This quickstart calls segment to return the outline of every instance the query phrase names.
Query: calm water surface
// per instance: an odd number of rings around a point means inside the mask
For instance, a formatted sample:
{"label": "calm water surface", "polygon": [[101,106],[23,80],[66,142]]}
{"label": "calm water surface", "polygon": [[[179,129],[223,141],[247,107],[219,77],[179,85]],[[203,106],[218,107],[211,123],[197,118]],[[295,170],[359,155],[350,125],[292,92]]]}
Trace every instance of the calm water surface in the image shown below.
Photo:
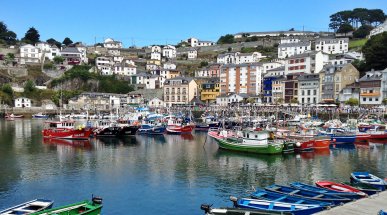
{"label": "calm water surface", "polygon": [[387,177],[387,145],[372,142],[368,145],[337,145],[329,150],[293,155],[266,156],[231,152],[220,150],[215,142],[206,138],[206,133],[179,136],[167,135],[155,137],[136,136],[120,139],[93,139],[89,141],[68,141],[64,140],[44,141],[41,134],[42,120],[25,120],[5,121],[1,120],[0,125],[0,209],[38,197],[51,199],[55,201],[54,207],[91,198],[92,193],[104,198],[103,214],[203,214],[199,208],[201,203],[212,203],[216,206],[231,206],[228,195],[246,196],[251,186],[264,186],[276,183],[285,184],[292,181],[299,181],[310,183],[322,179],[348,182],[350,173],[354,171],[369,171],[381,177]]}

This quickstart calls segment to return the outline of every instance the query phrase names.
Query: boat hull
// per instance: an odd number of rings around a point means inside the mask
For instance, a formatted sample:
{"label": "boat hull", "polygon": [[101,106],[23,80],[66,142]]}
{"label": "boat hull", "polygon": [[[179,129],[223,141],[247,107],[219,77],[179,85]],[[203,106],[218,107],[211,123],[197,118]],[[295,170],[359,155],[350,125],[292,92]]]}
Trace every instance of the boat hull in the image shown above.
{"label": "boat hull", "polygon": [[124,136],[135,135],[139,128],[139,126],[125,126],[121,127],[118,133],[119,136]]}
{"label": "boat hull", "polygon": [[142,128],[138,129],[137,133],[143,135],[163,135],[165,133],[166,129],[165,127],[159,126],[155,126],[157,127],[147,128]]}
{"label": "boat hull", "polygon": [[167,126],[166,130],[168,134],[177,134],[192,133],[192,132],[195,127],[194,125],[181,126],[177,126],[171,125],[173,126]]}
{"label": "boat hull", "polygon": [[93,130],[90,128],[83,128],[79,129],[45,129],[42,131],[44,139],[45,138],[49,138],[66,139],[89,139],[92,134],[93,134]]}
{"label": "boat hull", "polygon": [[262,154],[278,154],[282,153],[284,145],[282,144],[268,144],[265,146],[253,146],[246,144],[236,142],[226,138],[219,138],[213,137],[216,141],[217,142],[219,147],[223,149],[229,150],[246,152]]}
{"label": "boat hull", "polygon": [[109,136],[114,137],[119,135],[120,129],[119,127],[105,127],[107,128],[98,129],[95,131],[94,132],[95,136],[98,137],[107,137]]}
{"label": "boat hull", "polygon": [[353,182],[355,182],[367,184],[372,186],[383,191],[386,189],[387,183],[383,180],[367,172],[354,172],[352,173],[351,174],[351,179],[350,177],[351,183]]}

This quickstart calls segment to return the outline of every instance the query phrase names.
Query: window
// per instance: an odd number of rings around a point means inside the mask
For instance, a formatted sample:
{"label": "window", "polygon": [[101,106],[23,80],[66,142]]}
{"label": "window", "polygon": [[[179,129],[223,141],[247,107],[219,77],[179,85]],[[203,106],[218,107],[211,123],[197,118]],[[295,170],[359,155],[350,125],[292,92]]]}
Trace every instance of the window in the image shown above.
{"label": "window", "polygon": [[366,100],[366,98],[363,98],[364,103]]}
{"label": "window", "polygon": [[369,98],[369,101],[372,101],[372,98]]}

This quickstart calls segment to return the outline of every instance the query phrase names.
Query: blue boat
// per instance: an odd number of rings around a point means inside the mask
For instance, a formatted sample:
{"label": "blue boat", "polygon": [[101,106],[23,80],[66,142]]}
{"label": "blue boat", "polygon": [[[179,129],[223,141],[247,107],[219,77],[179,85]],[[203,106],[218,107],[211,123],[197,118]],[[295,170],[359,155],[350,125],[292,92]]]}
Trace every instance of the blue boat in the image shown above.
{"label": "blue boat", "polygon": [[325,210],[325,207],[323,207],[319,205],[297,204],[272,201],[257,199],[253,199],[241,198],[243,199],[239,199],[233,200],[234,204],[237,208],[244,208],[253,209],[266,212],[272,212],[270,211],[281,212],[285,212],[285,213],[289,212],[295,215],[307,215],[319,212]]}
{"label": "blue boat", "polygon": [[381,210],[378,212],[378,215],[387,215],[387,211]]}
{"label": "blue boat", "polygon": [[289,184],[291,185],[289,186],[302,190],[304,190],[317,192],[323,194],[333,195],[340,196],[345,198],[354,199],[359,199],[363,197],[365,197],[352,192],[342,192],[331,190],[307,184],[306,184],[299,182],[294,182]]}
{"label": "blue boat", "polygon": [[320,131],[320,134],[323,135],[328,135],[331,137],[331,141],[333,141],[339,143],[354,143],[356,139],[356,133],[351,132],[346,130],[342,128],[327,128],[327,130],[325,131]]}
{"label": "blue boat", "polygon": [[277,214],[284,215],[291,215],[294,213],[280,212],[270,211],[269,213],[264,211],[252,209],[240,208],[233,208],[229,207],[223,208],[212,208],[212,205],[206,204],[202,204],[201,207],[201,211],[202,209],[205,213],[205,215],[245,215],[249,214],[250,215],[273,215]]}
{"label": "blue boat", "polygon": [[273,201],[288,203],[303,204],[308,204],[319,205],[323,207],[333,206],[331,203],[308,199],[303,198],[295,196],[286,195],[278,193],[265,190],[260,188],[256,188],[255,191],[251,195],[252,198],[257,199],[263,199]]}
{"label": "blue boat", "polygon": [[158,126],[147,124],[143,124],[137,131],[138,134],[151,135],[161,135],[165,133],[166,129],[164,126]]}
{"label": "blue boat", "polygon": [[367,172],[352,172],[351,175],[351,179],[350,177],[351,182],[355,182],[367,184],[379,189],[383,191],[386,189],[387,183],[382,179],[374,175]]}
{"label": "blue boat", "polygon": [[338,196],[334,195],[324,194],[317,192],[312,191],[302,190],[296,188],[280,185],[275,185],[269,186],[264,189],[266,190],[279,193],[288,195],[297,196],[303,198],[314,200],[328,202],[337,205],[344,203],[346,203],[352,201],[351,199]]}
{"label": "blue boat", "polygon": [[46,209],[50,209],[52,206],[54,202],[50,200],[42,199],[35,199],[9,208],[2,211],[0,211],[0,213],[1,215],[5,215],[10,214],[8,215],[15,214],[20,215],[29,214],[41,211]]}

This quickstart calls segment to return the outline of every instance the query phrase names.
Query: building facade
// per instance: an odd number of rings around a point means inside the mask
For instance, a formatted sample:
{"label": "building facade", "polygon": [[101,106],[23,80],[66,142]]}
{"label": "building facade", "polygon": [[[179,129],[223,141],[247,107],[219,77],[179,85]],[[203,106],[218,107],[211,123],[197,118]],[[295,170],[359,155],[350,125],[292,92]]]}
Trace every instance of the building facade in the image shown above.
{"label": "building facade", "polygon": [[192,99],[197,96],[197,86],[196,82],[192,79],[187,77],[176,77],[174,78],[168,79],[164,82],[164,86],[163,88],[164,94],[163,98],[164,98],[165,105],[169,107],[173,105],[176,105],[189,104]]}
{"label": "building facade", "polygon": [[349,40],[348,38],[320,38],[315,41],[315,50],[317,51],[321,51],[327,54],[335,54],[344,53],[348,52],[348,48]]}
{"label": "building facade", "polygon": [[298,77],[298,100],[299,104],[304,104],[302,105],[309,104],[307,105],[314,104],[318,104],[320,100],[319,96],[320,94],[319,89],[320,81],[319,74],[303,74]]}

